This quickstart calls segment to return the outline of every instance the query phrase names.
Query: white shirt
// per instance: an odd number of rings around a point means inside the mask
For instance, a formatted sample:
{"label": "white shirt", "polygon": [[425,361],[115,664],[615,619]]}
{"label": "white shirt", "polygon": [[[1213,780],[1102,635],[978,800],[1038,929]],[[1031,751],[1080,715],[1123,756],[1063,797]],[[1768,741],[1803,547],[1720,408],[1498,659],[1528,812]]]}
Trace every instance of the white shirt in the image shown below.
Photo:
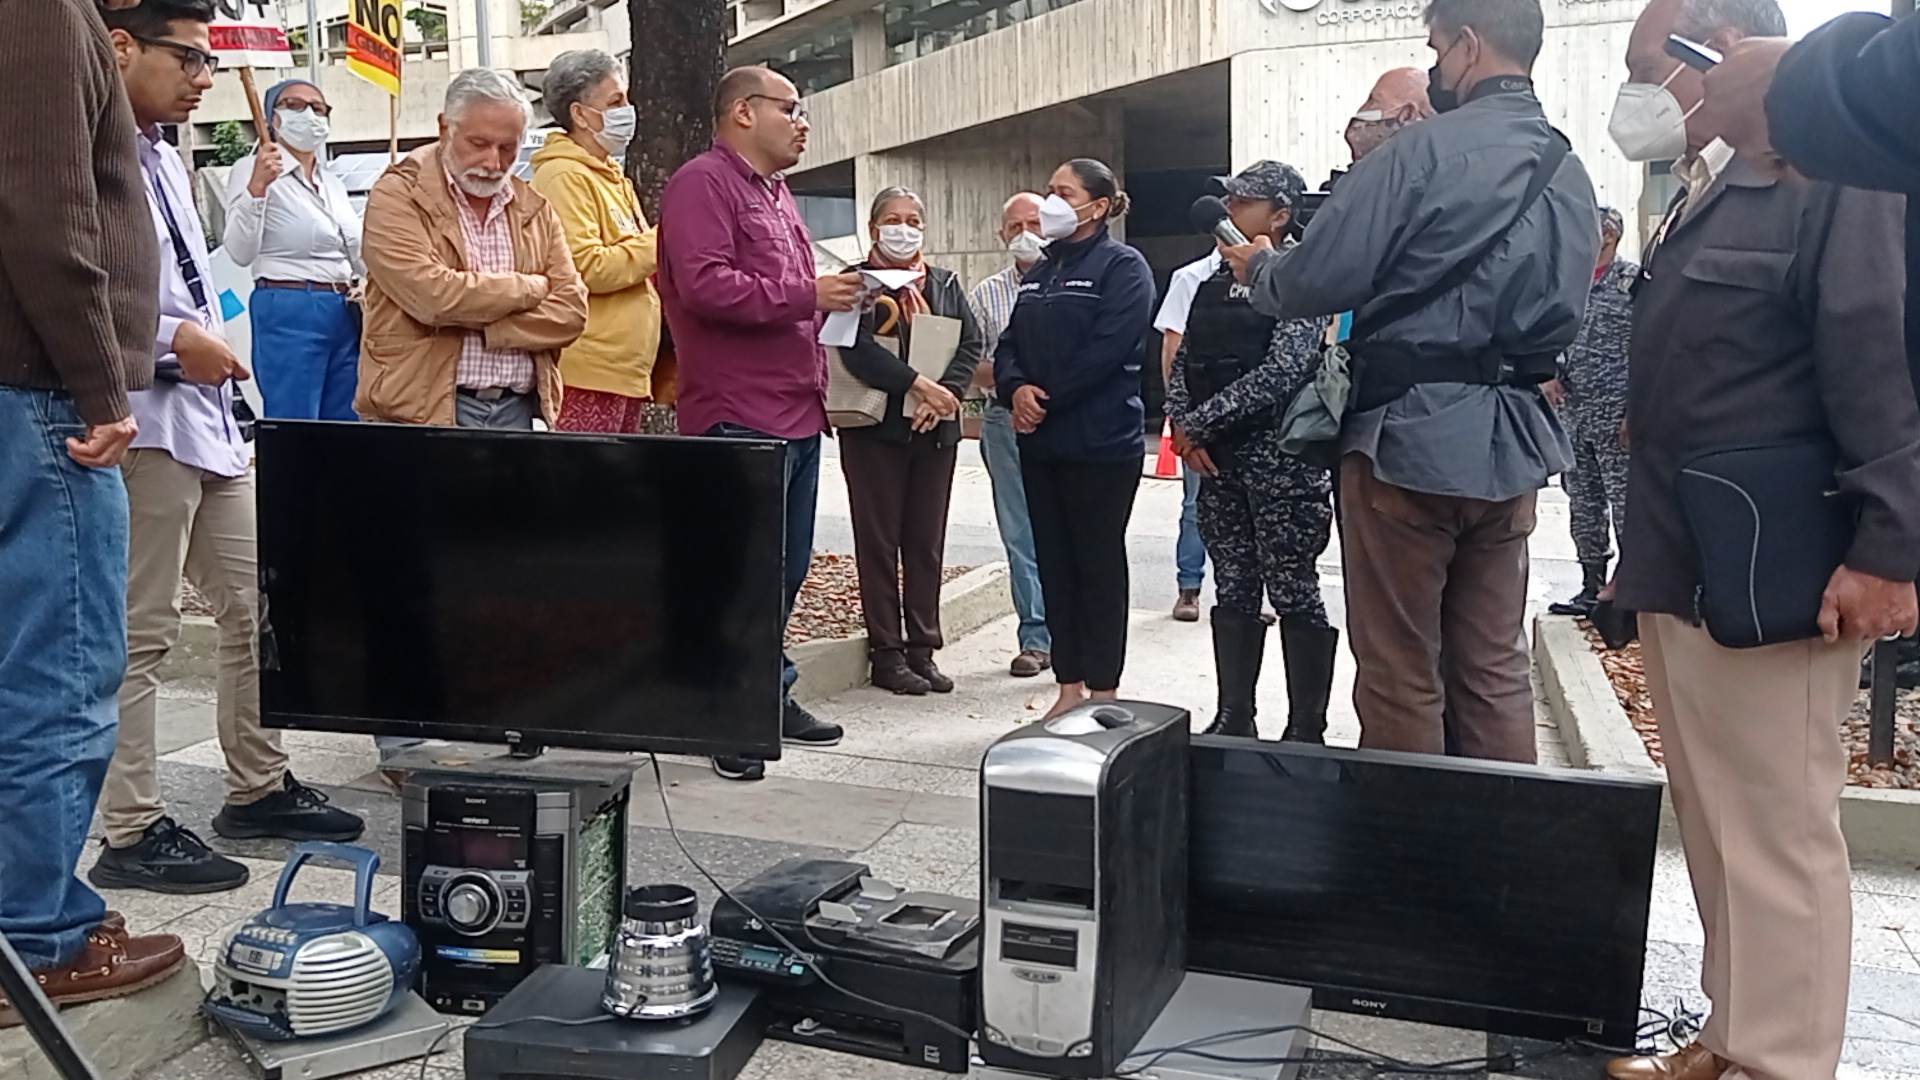
{"label": "white shirt", "polygon": [[1217,249],[1204,257],[1179,268],[1172,274],[1166,296],[1153,325],[1155,330],[1185,335],[1191,305],[1200,286],[1216,274],[1222,263],[1222,257]]}
{"label": "white shirt", "polygon": [[316,167],[317,189],[310,185],[290,153],[283,151],[285,172],[267,188],[266,197],[255,199],[247,190],[256,157],[249,155],[233,165],[229,174],[224,244],[236,264],[249,267],[256,278],[347,284],[366,273],[361,257],[361,223],[351,204],[345,186],[324,160]]}

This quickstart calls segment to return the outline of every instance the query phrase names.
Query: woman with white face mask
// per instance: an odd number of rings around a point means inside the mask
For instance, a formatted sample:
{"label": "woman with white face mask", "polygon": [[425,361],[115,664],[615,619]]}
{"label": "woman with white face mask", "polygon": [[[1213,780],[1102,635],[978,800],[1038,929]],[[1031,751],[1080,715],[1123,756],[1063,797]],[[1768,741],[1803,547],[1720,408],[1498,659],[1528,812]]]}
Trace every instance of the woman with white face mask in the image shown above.
{"label": "woman with white face mask", "polygon": [[1144,414],[1140,393],[1144,338],[1150,323],[1156,288],[1144,256],[1109,235],[1109,222],[1125,214],[1130,202],[1107,165],[1091,159],[1075,159],[1057,169],[1040,212],[1042,235],[1050,241],[1045,261],[1027,275],[995,357],[996,399],[1012,408],[1059,693],[1049,717],[1092,700],[1115,700],[1126,652],[1129,586],[1126,533],[1145,455]]}
{"label": "woman with white face mask", "polygon": [[[915,193],[898,187],[883,190],[872,205],[869,223],[871,254],[857,269],[916,271],[920,278],[899,288],[871,293],[854,347],[840,351],[849,374],[889,396],[878,424],[840,429],[840,459],[848,487],[862,604],[868,632],[872,682],[903,695],[951,692],[955,684],[936,667],[933,655],[943,644],[939,615],[948,509],[960,438],[959,402],[987,348],[963,286],[954,273],[925,261],[925,206]],[[947,319],[958,323],[958,347],[935,378],[910,366],[916,331]]]}
{"label": "woman with white face mask", "polygon": [[250,269],[256,282],[249,310],[254,371],[267,417],[351,421],[358,374],[361,313],[354,296],[355,282],[366,273],[361,257],[361,223],[344,186],[325,159],[332,110],[318,86],[292,78],[269,88],[263,100],[273,139],[231,167],[223,242],[234,262]]}
{"label": "woman with white face mask", "polygon": [[657,231],[647,224],[634,187],[624,174],[625,155],[637,127],[637,113],[627,97],[624,71],[614,58],[597,49],[561,53],[548,68],[544,84],[545,104],[559,127],[533,157],[533,187],[551,203],[561,222],[572,257],[590,293],[586,332],[561,354],[560,368],[565,389],[557,425],[558,430],[610,433],[672,433],[672,409],[655,403],[653,377],[660,339],[661,307],[652,280],[657,264]]}

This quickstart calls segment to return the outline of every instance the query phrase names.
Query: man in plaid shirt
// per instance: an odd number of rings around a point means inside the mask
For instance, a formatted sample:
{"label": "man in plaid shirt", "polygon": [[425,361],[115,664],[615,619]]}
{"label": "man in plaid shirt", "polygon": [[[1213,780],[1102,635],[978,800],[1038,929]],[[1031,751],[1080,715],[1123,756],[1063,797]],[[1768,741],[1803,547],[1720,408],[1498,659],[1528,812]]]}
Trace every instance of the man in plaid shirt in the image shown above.
{"label": "man in plaid shirt", "polygon": [[530,186],[512,174],[530,115],[524,94],[510,77],[484,68],[460,72],[449,84],[438,142],[415,151],[385,173],[369,196],[365,224],[368,285],[357,410],[363,418],[382,421],[528,430],[537,416],[553,425],[561,400],[558,352],[577,338],[586,324],[586,295],[555,212]]}

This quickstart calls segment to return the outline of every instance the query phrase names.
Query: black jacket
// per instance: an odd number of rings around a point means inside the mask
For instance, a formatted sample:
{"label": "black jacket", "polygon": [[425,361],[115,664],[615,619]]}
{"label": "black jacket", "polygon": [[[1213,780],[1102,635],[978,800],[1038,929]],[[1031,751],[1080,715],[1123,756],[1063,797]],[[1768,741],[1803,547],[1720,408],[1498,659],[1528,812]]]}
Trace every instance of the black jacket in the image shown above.
{"label": "black jacket", "polygon": [[1895,23],[1880,14],[1856,13],[1838,17],[1805,38],[1782,59],[1766,103],[1771,139],[1777,151],[1807,176],[1845,185],[1920,194],[1920,126],[1914,122],[1916,102],[1920,100],[1920,17]]}
{"label": "black jacket", "polygon": [[[1845,185],[1901,192],[1920,198],[1920,124],[1915,124],[1915,102],[1920,100],[1920,17],[1909,17],[1897,23],[1874,13],[1853,13],[1832,20],[1794,46],[1782,60],[1766,102],[1771,139],[1778,152],[1807,176]],[[1906,215],[1908,294],[1906,329],[1911,381],[1920,394],[1920,214]]]}
{"label": "black jacket", "polygon": [[996,399],[1011,408],[1017,389],[1031,384],[1048,394],[1046,419],[1034,433],[1020,437],[1021,453],[1042,460],[1112,462],[1145,456],[1144,410],[1140,395],[1144,337],[1151,321],[1155,289],[1151,270],[1140,252],[1111,238],[1105,227],[1084,242],[1053,242],[1043,260],[1024,276],[1009,326],[995,353]]}
{"label": "black jacket", "polygon": [[[879,344],[874,337],[876,313],[863,314],[855,347],[841,351],[848,372],[865,384],[888,393],[887,409],[880,423],[865,427],[840,429],[840,436],[852,438],[872,438],[905,445],[915,436],[903,405],[918,373],[906,361]],[[952,361],[938,381],[958,398],[962,398],[985,351],[986,344],[961,283],[952,272],[929,264],[922,292],[932,314],[956,319],[961,323],[960,340]],[[958,445],[962,435],[958,418],[942,422],[926,435],[935,439],[939,449]],[[903,349],[911,332],[910,323],[902,339]],[[868,263],[860,263],[856,269],[871,269]]]}

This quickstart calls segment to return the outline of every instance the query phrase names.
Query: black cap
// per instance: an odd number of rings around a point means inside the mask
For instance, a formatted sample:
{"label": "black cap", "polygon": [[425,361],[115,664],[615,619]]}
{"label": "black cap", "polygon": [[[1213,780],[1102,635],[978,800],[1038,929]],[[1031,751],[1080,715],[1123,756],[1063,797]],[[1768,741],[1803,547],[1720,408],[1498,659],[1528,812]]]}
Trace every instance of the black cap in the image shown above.
{"label": "black cap", "polygon": [[1263,160],[1253,164],[1233,177],[1214,177],[1215,184],[1228,195],[1240,198],[1273,201],[1289,207],[1297,206],[1306,186],[1304,179],[1292,166],[1274,160]]}
{"label": "black cap", "polygon": [[680,885],[667,884],[636,887],[628,891],[624,904],[625,918],[651,923],[691,922],[698,914],[698,897],[691,889]]}

